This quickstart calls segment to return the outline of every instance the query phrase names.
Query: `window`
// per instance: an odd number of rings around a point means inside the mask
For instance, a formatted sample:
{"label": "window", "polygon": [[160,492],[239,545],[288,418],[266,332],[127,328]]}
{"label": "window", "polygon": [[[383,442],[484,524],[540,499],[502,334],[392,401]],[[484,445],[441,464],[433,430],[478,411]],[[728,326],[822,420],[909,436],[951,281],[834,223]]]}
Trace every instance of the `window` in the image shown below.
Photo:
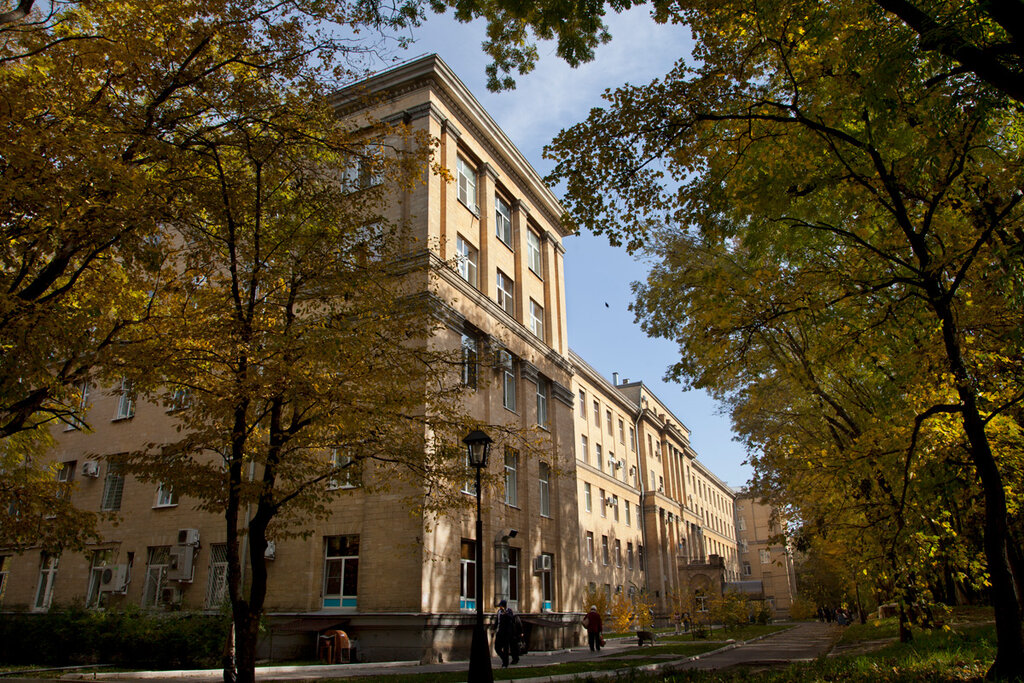
{"label": "window", "polygon": [[607,566],[610,561],[610,557],[609,540],[607,535],[602,535],[602,561],[603,565]]}
{"label": "window", "polygon": [[625,522],[627,526],[631,526],[631,506],[627,501],[624,505],[625,518]]}
{"label": "window", "polygon": [[549,379],[538,377],[536,387],[537,425],[543,427],[547,428],[549,423],[548,408]]}
{"label": "window", "polygon": [[740,531],[745,531],[746,527],[745,518],[741,517],[737,519],[737,529]]}
{"label": "window", "polygon": [[156,507],[167,507],[176,506],[178,503],[177,495],[175,494],[171,485],[164,482],[161,482],[158,487]]}
{"label": "window", "polygon": [[542,462],[539,466],[539,492],[540,512],[541,516],[550,517],[550,468],[547,463]]}
{"label": "window", "polygon": [[508,579],[507,583],[508,591],[508,595],[507,599],[510,606],[514,609],[518,609],[518,590],[519,580],[520,552],[519,548],[510,547],[508,551]]}
{"label": "window", "polygon": [[211,546],[209,575],[206,599],[206,609],[216,609],[225,603],[227,596],[227,571],[228,567],[227,556],[227,544],[214,544]]}
{"label": "window", "polygon": [[542,276],[542,266],[541,239],[539,235],[531,230],[527,230],[527,237],[528,268],[538,276]]}
{"label": "window", "polygon": [[106,511],[120,511],[124,484],[124,476],[121,472],[120,466],[116,463],[109,463],[107,469],[101,503],[101,510]]}
{"label": "window", "polygon": [[474,213],[478,213],[476,177],[476,170],[466,160],[459,156],[457,162],[458,199]]}
{"label": "window", "polygon": [[579,390],[580,410],[579,414],[581,418],[585,418],[586,408],[586,393],[583,389]]}
{"label": "window", "polygon": [[581,442],[580,459],[585,463],[589,463],[588,445],[588,441],[587,436],[581,434]]}
{"label": "window", "polygon": [[592,511],[592,489],[590,483],[584,483],[584,501],[585,511],[589,513]]}
{"label": "window", "polygon": [[594,423],[596,426],[600,426],[600,406],[599,401],[595,400],[593,402]]}
{"label": "window", "polygon": [[86,424],[84,420],[87,411],[90,386],[90,382],[86,379],[76,387],[79,393],[78,409],[70,419],[66,426],[66,430],[82,429]]}
{"label": "window", "polygon": [[761,549],[759,552],[761,564],[769,564],[771,561],[771,553],[769,549]]}
{"label": "window", "polygon": [[619,500],[617,495],[613,495],[612,498],[613,520],[617,522],[619,521]]}
{"label": "window", "polygon": [[503,391],[503,406],[507,409],[514,412],[516,411],[516,373],[515,362],[511,355],[506,351],[502,351],[501,356]]}
{"label": "window", "polygon": [[644,552],[643,545],[639,543],[637,553],[638,565],[638,569],[643,572],[645,568],[644,561]]}
{"label": "window", "polygon": [[325,555],[324,584],[322,602],[324,608],[356,609],[357,605],[360,537],[356,535],[325,536]]}
{"label": "window", "polygon": [[460,611],[476,611],[476,546],[474,541],[463,539],[461,543],[460,576]]}
{"label": "window", "polygon": [[620,443],[624,444],[625,440],[624,423],[622,419],[618,419],[618,434]]}
{"label": "window", "polygon": [[518,465],[518,452],[512,449],[506,449],[504,461],[505,479],[505,504],[515,507],[518,503],[518,497],[517,493],[518,487],[517,477]]}
{"label": "window", "polygon": [[546,564],[553,569],[545,570],[541,573],[542,589],[542,611],[549,612],[553,610],[553,580],[554,558],[553,554],[547,553],[542,553],[542,555],[548,558]]}
{"label": "window", "polygon": [[704,613],[708,611],[708,600],[706,595],[701,592],[697,592],[695,595],[696,612]]}
{"label": "window", "polygon": [[610,410],[606,410],[606,421],[607,431],[609,435],[613,435],[613,425],[612,414]]}
{"label": "window", "polygon": [[507,313],[513,316],[515,315],[514,302],[514,281],[506,275],[500,270],[498,270],[496,279],[497,287],[496,299],[499,306]]}
{"label": "window", "polygon": [[630,447],[632,452],[636,452],[637,450],[635,431],[634,427],[631,426],[629,429],[629,433]]}
{"label": "window", "polygon": [[496,196],[495,199],[495,232],[497,237],[507,246],[512,248],[512,232],[511,209],[509,204],[500,197]]}
{"label": "window", "polygon": [[743,561],[743,567],[742,571],[744,576],[752,576],[752,567],[749,561]]}
{"label": "window", "polygon": [[119,390],[119,395],[117,408],[114,420],[127,419],[133,417],[135,408],[135,392],[133,382],[127,378],[122,377]]}
{"label": "window", "polygon": [[381,175],[375,171],[374,159],[365,154],[352,154],[347,160],[346,166],[342,173],[342,183],[345,190],[352,191],[364,189],[379,185],[382,181]]}
{"label": "window", "polygon": [[540,339],[544,340],[544,308],[531,298],[530,303],[530,329]]}
{"label": "window", "polygon": [[456,243],[457,261],[457,268],[460,276],[474,287],[478,287],[478,250],[461,235],[458,235]]}
{"label": "window", "polygon": [[634,567],[634,548],[632,542],[627,542],[627,568],[633,571]]}
{"label": "window", "polygon": [[165,590],[167,582],[166,576],[170,563],[170,546],[157,546],[148,548],[146,573],[144,582],[142,607],[155,607],[169,604],[170,597]]}
{"label": "window", "polygon": [[585,556],[587,563],[594,563],[594,533],[591,531],[587,531],[585,538]]}
{"label": "window", "polygon": [[89,577],[86,596],[86,607],[99,607],[103,606],[106,594],[100,591],[103,573],[107,566],[113,562],[113,550],[109,549],[95,550],[91,552]]}
{"label": "window", "polygon": [[599,470],[603,471],[602,448],[600,444],[595,444],[596,463]]}
{"label": "window", "polygon": [[51,554],[44,551],[40,556],[40,571],[36,594],[33,605],[33,609],[37,611],[43,611],[48,610],[52,602],[52,590],[58,568],[60,558],[59,554]]}
{"label": "window", "polygon": [[173,390],[169,407],[168,412],[179,411],[191,406],[191,390],[189,387],[179,386]]}
{"label": "window", "polygon": [[637,525],[640,526],[641,522],[641,509],[639,504],[638,503],[635,507],[635,512],[637,521]]}
{"label": "window", "polygon": [[615,563],[616,567],[622,567],[621,541],[617,538],[614,543],[615,553]]}
{"label": "window", "polygon": [[463,456],[465,470],[468,472],[473,472],[473,474],[467,476],[463,484],[462,492],[476,496],[475,468],[471,465],[468,452],[465,452]]}
{"label": "window", "polygon": [[606,497],[604,489],[599,489],[599,497],[600,517],[606,517],[607,503]]}
{"label": "window", "polygon": [[62,484],[60,495],[65,498],[69,497],[71,492],[71,486],[77,466],[77,461],[67,461],[60,464],[56,477],[58,482]]}
{"label": "window", "polygon": [[11,556],[0,556],[0,605],[3,602],[5,594],[7,578],[10,568]]}
{"label": "window", "polygon": [[478,388],[479,341],[474,337],[463,333],[461,343],[462,361],[461,376],[462,385],[474,389]]}
{"label": "window", "polygon": [[327,480],[327,487],[329,490],[350,488],[355,488],[359,481],[356,462],[354,458],[348,455],[342,453],[337,449],[332,449],[330,463],[330,467],[334,472],[331,477]]}

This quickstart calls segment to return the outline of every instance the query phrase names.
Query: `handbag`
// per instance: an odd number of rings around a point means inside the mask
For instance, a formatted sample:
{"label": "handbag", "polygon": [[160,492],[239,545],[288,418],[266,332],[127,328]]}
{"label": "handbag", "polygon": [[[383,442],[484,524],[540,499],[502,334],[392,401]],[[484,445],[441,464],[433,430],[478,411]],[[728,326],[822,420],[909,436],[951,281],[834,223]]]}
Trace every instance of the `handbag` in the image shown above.
{"label": "handbag", "polygon": [[601,647],[604,647],[605,645],[605,638],[604,640],[603,636],[599,636],[599,642]]}
{"label": "handbag", "polygon": [[519,657],[528,653],[528,648],[526,638],[521,636],[518,640],[518,651]]}

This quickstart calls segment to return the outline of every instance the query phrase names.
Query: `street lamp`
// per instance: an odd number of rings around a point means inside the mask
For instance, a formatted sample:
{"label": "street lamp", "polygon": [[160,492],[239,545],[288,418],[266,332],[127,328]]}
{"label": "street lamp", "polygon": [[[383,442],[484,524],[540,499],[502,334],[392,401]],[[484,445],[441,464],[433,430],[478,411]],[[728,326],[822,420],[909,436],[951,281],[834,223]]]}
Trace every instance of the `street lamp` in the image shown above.
{"label": "street lamp", "polygon": [[477,502],[475,550],[476,554],[476,600],[477,614],[472,639],[468,679],[468,683],[493,683],[493,677],[490,654],[483,620],[482,539],[481,500],[481,471],[486,465],[492,439],[481,430],[473,430],[462,441],[467,445],[469,464],[476,469],[476,496]]}

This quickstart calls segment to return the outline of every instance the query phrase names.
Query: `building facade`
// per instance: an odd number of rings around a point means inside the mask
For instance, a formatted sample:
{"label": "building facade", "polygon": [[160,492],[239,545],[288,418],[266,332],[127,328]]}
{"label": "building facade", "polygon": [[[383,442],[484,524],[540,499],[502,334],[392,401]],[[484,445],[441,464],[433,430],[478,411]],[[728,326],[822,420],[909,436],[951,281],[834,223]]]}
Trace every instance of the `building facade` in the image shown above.
{"label": "building facade", "polygon": [[[430,520],[410,512],[403,492],[368,495],[354,478],[324,482],[337,492],[330,517],[307,538],[282,539],[267,550],[269,632],[263,656],[307,655],[318,631],[339,626],[355,638],[360,659],[446,660],[467,653],[477,601],[490,611],[498,599],[507,599],[526,618],[534,650],[579,644],[578,612],[587,586],[614,592],[649,589],[662,616],[671,610],[671,593],[693,589],[694,576],[716,568],[732,578],[739,575],[732,491],[699,462],[689,443],[689,430],[640,382],[609,382],[569,350],[565,311],[562,208],[531,166],[451,70],[434,55],[383,72],[366,83],[382,118],[405,122],[438,140],[438,160],[451,172],[452,182],[425,171],[422,185],[395,195],[393,210],[411,226],[422,256],[437,266],[430,287],[445,307],[444,324],[433,343],[463,351],[466,382],[478,387],[469,400],[474,417],[487,424],[512,424],[540,435],[531,458],[510,448],[492,455],[489,472],[503,483],[484,505],[484,592],[475,594],[475,517],[470,508]],[[63,428],[54,432],[56,476],[71,484],[76,505],[105,513],[103,540],[82,553],[0,552],[0,610],[45,611],[54,605],[80,602],[90,607],[217,610],[225,599],[227,567],[224,522],[221,515],[200,511],[168,489],[134,480],[103,457],[175,439],[175,418],[163,405],[136,400],[129,387],[82,386],[91,429]]]}
{"label": "building facade", "polygon": [[792,550],[785,535],[782,523],[775,509],[744,490],[737,496],[735,508],[738,547],[742,580],[746,582],[760,582],[761,595],[774,614],[782,619],[788,617],[793,600],[797,593],[796,578]]}

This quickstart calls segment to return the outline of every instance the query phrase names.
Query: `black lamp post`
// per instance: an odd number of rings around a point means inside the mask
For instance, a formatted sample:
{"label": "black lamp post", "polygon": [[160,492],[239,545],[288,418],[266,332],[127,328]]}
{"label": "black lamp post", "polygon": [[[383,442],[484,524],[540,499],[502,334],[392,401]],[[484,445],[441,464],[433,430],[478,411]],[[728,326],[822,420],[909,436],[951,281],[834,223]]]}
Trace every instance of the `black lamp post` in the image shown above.
{"label": "black lamp post", "polygon": [[462,440],[467,445],[469,464],[476,469],[476,496],[477,502],[475,551],[476,555],[476,601],[477,613],[472,640],[469,666],[468,683],[494,683],[488,643],[483,620],[483,586],[481,498],[481,471],[486,465],[492,439],[481,430],[474,430]]}

